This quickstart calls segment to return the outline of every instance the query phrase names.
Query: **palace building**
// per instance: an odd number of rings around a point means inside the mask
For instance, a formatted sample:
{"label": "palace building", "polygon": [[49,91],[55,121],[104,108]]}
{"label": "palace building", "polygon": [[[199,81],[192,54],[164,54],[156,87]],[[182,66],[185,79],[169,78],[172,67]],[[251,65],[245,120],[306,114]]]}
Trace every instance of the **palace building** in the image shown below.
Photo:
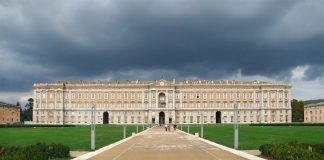
{"label": "palace building", "polygon": [[324,123],[324,102],[320,102],[322,103],[310,104],[305,106],[304,109],[304,122],[307,123]]}
{"label": "palace building", "polygon": [[0,124],[10,124],[19,123],[20,121],[20,107],[12,104],[8,104],[0,101]]}
{"label": "palace building", "polygon": [[141,81],[137,80],[131,81],[67,81],[52,83],[37,83],[33,85],[34,98],[35,102],[33,112],[33,123],[38,124],[90,124],[92,114],[91,109],[95,107],[95,119],[97,124],[154,124],[175,123],[179,124],[222,123],[233,123],[233,113],[234,105],[238,106],[238,117],[240,123],[291,123],[291,85],[287,84],[256,81],[250,82],[215,80],[167,80],[161,79],[153,81]]}

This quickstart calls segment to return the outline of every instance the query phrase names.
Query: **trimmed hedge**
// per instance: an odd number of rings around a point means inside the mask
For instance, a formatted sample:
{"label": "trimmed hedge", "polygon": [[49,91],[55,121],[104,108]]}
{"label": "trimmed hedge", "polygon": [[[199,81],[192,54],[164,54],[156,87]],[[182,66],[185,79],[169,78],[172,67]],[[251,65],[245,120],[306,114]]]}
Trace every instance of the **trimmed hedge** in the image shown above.
{"label": "trimmed hedge", "polygon": [[324,160],[324,144],[310,144],[294,142],[290,142],[287,144],[265,144],[260,146],[259,149],[262,155],[267,157],[271,159],[282,160]]}
{"label": "trimmed hedge", "polygon": [[0,146],[0,160],[45,160],[59,158],[70,158],[70,149],[68,146],[61,144],[53,144],[37,143],[37,144],[24,147],[17,146],[9,147],[4,147]]}
{"label": "trimmed hedge", "polygon": [[324,123],[257,123],[255,124],[250,124],[250,126],[324,126]]}
{"label": "trimmed hedge", "polygon": [[75,125],[32,125],[16,124],[8,124],[4,125],[0,125],[0,128],[20,128],[20,127],[24,128],[28,128],[41,127],[75,127]]}

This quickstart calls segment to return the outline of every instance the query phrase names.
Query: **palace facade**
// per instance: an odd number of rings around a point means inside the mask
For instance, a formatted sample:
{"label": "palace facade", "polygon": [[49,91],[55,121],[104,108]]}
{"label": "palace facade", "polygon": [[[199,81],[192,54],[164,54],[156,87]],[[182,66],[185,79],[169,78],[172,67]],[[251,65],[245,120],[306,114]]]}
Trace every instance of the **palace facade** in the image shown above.
{"label": "palace facade", "polygon": [[174,123],[188,124],[211,123],[233,123],[233,113],[234,105],[237,105],[239,111],[238,116],[240,123],[291,123],[291,108],[290,104],[291,96],[291,85],[256,81],[250,82],[215,80],[185,80],[179,81],[173,80],[169,81],[161,79],[153,81],[98,81],[94,82],[78,81],[67,81],[52,83],[38,83],[33,85],[34,98],[35,102],[33,112],[33,122],[36,124],[91,124],[91,108],[95,107],[95,119],[97,124],[146,124],[151,123],[155,124]]}
{"label": "palace facade", "polygon": [[0,101],[0,124],[10,124],[19,123],[20,121],[20,110],[19,106],[14,105],[5,103]]}
{"label": "palace facade", "polygon": [[310,104],[305,106],[304,109],[304,122],[307,123],[324,123],[324,102],[320,102],[322,103]]}

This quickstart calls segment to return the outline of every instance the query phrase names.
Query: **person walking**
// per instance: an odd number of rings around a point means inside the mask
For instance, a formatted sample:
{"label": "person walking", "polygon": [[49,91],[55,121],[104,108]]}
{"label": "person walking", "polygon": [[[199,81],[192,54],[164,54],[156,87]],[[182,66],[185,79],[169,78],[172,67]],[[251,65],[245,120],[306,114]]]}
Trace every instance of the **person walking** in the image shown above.
{"label": "person walking", "polygon": [[167,131],[168,127],[167,123],[166,125],[165,123],[165,131]]}

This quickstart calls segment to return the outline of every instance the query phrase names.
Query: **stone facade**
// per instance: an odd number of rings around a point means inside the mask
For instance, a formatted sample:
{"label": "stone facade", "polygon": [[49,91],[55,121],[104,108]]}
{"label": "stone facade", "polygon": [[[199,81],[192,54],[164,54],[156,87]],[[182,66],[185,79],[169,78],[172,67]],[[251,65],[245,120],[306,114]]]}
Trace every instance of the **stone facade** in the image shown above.
{"label": "stone facade", "polygon": [[321,103],[313,104],[306,105],[304,108],[304,122],[307,123],[324,123],[324,102]]}
{"label": "stone facade", "polygon": [[239,123],[291,123],[291,108],[290,104],[291,96],[291,85],[256,81],[250,82],[226,81],[187,80],[177,81],[168,81],[163,79],[154,81],[108,81],[86,82],[85,81],[48,83],[34,84],[33,89],[35,103],[33,113],[33,122],[37,124],[89,124],[91,119],[91,109],[94,105],[96,111],[95,115],[96,123],[100,124],[105,123],[113,124],[180,123],[188,124],[207,123],[233,123],[233,108],[236,103],[239,110]]}
{"label": "stone facade", "polygon": [[20,108],[15,105],[9,104],[2,102],[0,102],[0,124],[10,124],[19,123],[20,121]]}

